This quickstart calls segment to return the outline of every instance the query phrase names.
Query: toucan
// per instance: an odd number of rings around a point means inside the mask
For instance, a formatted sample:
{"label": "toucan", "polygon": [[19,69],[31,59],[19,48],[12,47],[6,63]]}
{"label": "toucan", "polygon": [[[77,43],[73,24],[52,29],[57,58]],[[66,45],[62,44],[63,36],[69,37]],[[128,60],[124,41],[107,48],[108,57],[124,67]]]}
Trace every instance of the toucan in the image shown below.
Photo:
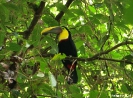
{"label": "toucan", "polygon": [[[57,26],[53,27],[45,28],[46,29],[42,30],[41,34],[44,35],[45,35],[49,33],[57,34],[57,37],[55,38],[58,38],[58,52],[62,54],[65,54],[66,56],[77,57],[77,50],[73,40],[72,39],[71,32],[64,26]],[[76,69],[77,62],[76,60],[72,60],[64,59],[66,60],[62,60],[62,62],[65,67],[68,71],[67,82],[69,84],[73,84],[78,82],[78,77]]]}

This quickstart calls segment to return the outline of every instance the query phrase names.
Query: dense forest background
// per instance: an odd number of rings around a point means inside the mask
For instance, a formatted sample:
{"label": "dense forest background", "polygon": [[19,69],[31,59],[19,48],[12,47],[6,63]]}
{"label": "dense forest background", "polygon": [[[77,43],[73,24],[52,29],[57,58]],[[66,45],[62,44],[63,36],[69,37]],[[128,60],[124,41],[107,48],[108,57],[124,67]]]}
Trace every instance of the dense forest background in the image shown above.
{"label": "dense forest background", "polygon": [[[133,44],[133,1],[131,0],[0,0],[0,97],[3,98],[119,98],[129,98],[133,97]],[[66,26],[70,30],[78,52],[78,58],[73,58],[78,61],[77,70],[79,79],[77,84],[68,85],[65,79],[67,73],[61,62],[61,59],[74,59],[70,57],[63,56],[58,53],[57,43],[54,35],[42,36],[40,32],[45,28],[52,26]]]}

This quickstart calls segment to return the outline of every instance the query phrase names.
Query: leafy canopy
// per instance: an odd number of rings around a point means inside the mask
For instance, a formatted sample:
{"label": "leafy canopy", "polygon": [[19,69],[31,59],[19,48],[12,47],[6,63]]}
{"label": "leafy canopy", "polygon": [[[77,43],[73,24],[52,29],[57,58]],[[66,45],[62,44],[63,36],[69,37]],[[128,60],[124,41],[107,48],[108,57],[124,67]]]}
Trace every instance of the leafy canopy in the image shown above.
{"label": "leafy canopy", "polygon": [[[132,29],[133,21],[132,16],[133,2],[130,0],[41,0],[0,0],[0,69],[0,98],[8,98],[6,97],[14,98],[79,98],[91,98],[124,97],[132,97],[133,89],[133,34]],[[40,33],[43,29],[51,26],[64,26],[68,27],[71,32],[72,36],[77,48],[78,52],[78,58],[67,57],[67,59],[76,59],[78,62],[77,70],[79,79],[79,83],[72,85],[68,85],[66,82],[65,77],[67,73],[63,68],[61,60],[67,56],[58,54],[57,42],[54,35],[42,36]],[[13,83],[9,81],[11,77],[18,83],[10,90],[9,84]],[[10,70],[13,74],[8,71]]]}

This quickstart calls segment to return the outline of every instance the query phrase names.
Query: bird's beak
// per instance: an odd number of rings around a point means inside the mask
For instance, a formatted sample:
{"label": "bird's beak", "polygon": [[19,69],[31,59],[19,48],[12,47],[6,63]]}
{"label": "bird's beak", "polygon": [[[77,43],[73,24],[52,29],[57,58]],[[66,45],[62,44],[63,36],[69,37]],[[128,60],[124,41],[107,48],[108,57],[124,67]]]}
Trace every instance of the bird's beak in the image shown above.
{"label": "bird's beak", "polygon": [[58,26],[54,26],[56,27],[51,27],[43,29],[41,33],[43,35],[48,35],[46,34],[51,33],[58,34],[62,32],[62,28]]}

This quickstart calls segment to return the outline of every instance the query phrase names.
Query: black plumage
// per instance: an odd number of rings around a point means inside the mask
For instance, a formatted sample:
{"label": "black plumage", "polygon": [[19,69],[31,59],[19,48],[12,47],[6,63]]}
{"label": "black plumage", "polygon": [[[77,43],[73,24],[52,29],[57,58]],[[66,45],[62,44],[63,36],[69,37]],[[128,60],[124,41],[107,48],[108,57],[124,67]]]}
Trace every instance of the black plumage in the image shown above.
{"label": "black plumage", "polygon": [[[67,56],[77,57],[77,52],[76,47],[72,39],[70,31],[65,27],[64,27],[68,32],[69,34],[68,39],[66,39],[59,41],[58,45],[59,51],[59,53],[63,53]],[[69,84],[73,83],[77,83],[78,79],[77,73],[76,69],[77,61],[71,60],[62,60],[63,65],[67,68],[69,74],[68,77],[68,82]],[[70,79],[69,77],[70,74]]]}

